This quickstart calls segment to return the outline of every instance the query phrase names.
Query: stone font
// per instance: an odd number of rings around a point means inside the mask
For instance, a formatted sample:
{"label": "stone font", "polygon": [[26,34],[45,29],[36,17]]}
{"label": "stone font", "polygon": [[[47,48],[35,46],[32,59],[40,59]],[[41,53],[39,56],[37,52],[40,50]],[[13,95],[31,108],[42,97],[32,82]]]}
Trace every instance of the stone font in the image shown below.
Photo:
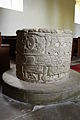
{"label": "stone font", "polygon": [[17,33],[17,42],[16,49],[17,53],[16,58],[16,74],[19,79],[24,80],[27,82],[45,83],[52,83],[56,80],[61,80],[59,79],[66,78],[66,80],[69,76],[70,68],[71,57],[72,41],[72,32],[69,30],[56,30],[38,29],[39,30],[31,29],[25,29],[21,30],[18,30]]}

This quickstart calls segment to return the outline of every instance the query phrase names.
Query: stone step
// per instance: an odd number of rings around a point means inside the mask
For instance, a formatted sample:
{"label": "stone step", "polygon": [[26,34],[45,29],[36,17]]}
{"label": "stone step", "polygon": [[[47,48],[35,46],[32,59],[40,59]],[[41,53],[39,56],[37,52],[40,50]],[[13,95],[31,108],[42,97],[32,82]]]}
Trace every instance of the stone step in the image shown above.
{"label": "stone step", "polygon": [[74,96],[77,96],[80,92],[80,73],[76,72],[72,70],[70,72],[69,80],[68,78],[67,80],[63,79],[58,81],[54,81],[54,83],[48,83],[44,84],[40,83],[32,83],[21,80],[16,77],[16,68],[14,65],[14,67],[4,73],[2,77],[3,79],[3,93],[12,98],[23,102],[34,104],[44,104],[53,103],[65,100],[66,99],[70,98]]}

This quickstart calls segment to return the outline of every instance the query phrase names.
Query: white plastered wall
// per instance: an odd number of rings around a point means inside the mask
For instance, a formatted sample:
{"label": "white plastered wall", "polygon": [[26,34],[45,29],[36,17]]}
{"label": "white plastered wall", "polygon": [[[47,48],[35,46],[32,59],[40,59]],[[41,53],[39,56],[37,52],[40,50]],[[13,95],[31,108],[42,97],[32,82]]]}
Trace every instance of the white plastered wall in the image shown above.
{"label": "white plastered wall", "polygon": [[16,34],[16,30],[18,29],[29,28],[40,28],[38,27],[47,28],[51,28],[55,29],[60,28],[68,28],[72,30],[73,29],[74,15],[74,10],[75,0],[23,0],[24,2],[23,6],[24,4],[23,12],[20,12],[12,10],[0,8],[0,30],[3,36],[4,35],[14,35]]}

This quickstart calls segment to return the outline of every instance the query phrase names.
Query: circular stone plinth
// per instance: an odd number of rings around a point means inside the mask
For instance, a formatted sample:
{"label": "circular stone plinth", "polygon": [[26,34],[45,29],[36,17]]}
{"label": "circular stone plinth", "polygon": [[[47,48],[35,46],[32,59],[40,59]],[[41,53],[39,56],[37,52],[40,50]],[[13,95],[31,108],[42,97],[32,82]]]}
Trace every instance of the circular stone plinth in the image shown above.
{"label": "circular stone plinth", "polygon": [[3,93],[10,97],[12,97],[14,99],[24,102],[34,104],[46,104],[56,102],[58,102],[78,95],[80,91],[80,73],[76,72],[72,70],[70,72],[70,76],[68,80],[53,81],[55,82],[53,83],[46,84],[36,83],[32,83],[26,82],[17,78],[16,75],[16,68],[15,66],[10,69],[11,70],[6,71],[3,75]]}

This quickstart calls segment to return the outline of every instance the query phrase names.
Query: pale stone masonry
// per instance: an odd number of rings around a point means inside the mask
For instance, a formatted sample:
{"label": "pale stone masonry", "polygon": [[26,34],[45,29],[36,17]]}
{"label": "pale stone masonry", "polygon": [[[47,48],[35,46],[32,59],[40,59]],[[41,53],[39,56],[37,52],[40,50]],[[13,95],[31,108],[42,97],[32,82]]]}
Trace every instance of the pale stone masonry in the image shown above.
{"label": "pale stone masonry", "polygon": [[25,29],[21,30],[18,30],[17,33],[17,42],[16,49],[17,53],[16,58],[16,74],[18,78],[27,82],[45,83],[52,83],[56,80],[61,80],[65,78],[67,79],[69,78],[70,66],[71,59],[72,41],[72,33],[71,31],[66,29],[64,30],[56,30],[38,29],[39,30],[31,29]]}

